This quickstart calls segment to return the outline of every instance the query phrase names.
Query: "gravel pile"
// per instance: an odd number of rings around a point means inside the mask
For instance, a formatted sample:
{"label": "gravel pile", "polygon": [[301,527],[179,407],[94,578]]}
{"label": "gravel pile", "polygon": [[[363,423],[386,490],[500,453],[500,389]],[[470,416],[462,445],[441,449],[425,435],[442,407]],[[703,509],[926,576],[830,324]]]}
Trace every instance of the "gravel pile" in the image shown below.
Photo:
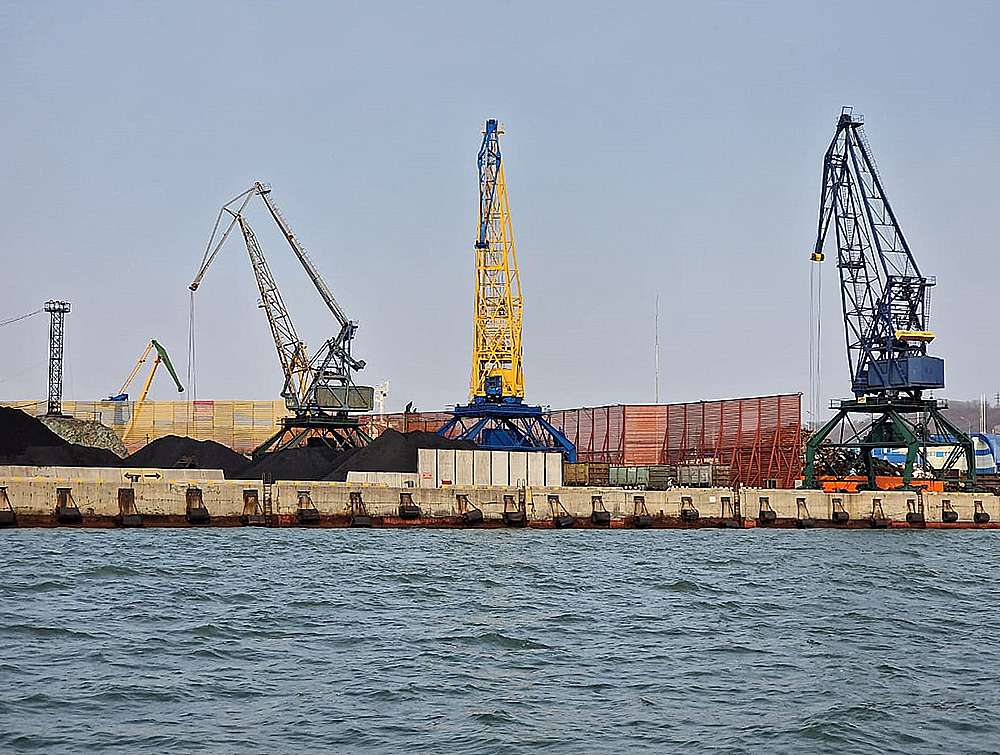
{"label": "gravel pile", "polygon": [[40,417],[39,421],[69,443],[84,446],[112,451],[120,459],[126,456],[128,452],[124,444],[111,428],[99,422],[71,417]]}

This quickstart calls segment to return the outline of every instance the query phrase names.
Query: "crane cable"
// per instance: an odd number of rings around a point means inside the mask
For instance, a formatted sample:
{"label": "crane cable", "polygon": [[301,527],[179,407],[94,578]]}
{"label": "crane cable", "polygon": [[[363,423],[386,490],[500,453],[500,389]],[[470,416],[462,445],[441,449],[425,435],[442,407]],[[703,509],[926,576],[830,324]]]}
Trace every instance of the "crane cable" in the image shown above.
{"label": "crane cable", "polygon": [[814,261],[810,267],[810,289],[809,346],[810,350],[809,379],[809,410],[810,420],[816,430],[819,426],[821,379],[822,292],[822,280],[820,264]]}
{"label": "crane cable", "polygon": [[43,312],[43,309],[39,309],[32,312],[16,317],[5,320],[0,322],[0,327],[2,327],[28,318]]}
{"label": "crane cable", "polygon": [[189,323],[188,346],[187,383],[190,393],[190,399],[193,405],[197,397],[196,384],[195,336],[195,300],[194,296],[195,292],[191,290],[189,304]]}

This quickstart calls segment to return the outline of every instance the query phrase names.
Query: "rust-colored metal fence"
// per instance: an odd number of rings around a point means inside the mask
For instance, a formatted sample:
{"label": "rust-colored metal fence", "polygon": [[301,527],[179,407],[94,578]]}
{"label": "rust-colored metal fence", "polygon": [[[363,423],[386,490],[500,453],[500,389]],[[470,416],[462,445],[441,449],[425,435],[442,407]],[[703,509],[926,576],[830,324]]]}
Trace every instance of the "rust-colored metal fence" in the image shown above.
{"label": "rust-colored metal fence", "polygon": [[423,431],[428,432],[435,432],[440,428],[450,419],[451,415],[445,412],[412,412],[404,413],[373,415],[364,415],[359,417],[362,429],[370,436],[375,438],[388,428],[401,432]]}
{"label": "rust-colored metal fence", "polygon": [[665,405],[619,405],[554,411],[550,420],[576,444],[579,460],[625,465],[655,465],[711,460],[730,465],[734,482],[748,486],[791,487],[801,474],[801,394],[781,395]]}

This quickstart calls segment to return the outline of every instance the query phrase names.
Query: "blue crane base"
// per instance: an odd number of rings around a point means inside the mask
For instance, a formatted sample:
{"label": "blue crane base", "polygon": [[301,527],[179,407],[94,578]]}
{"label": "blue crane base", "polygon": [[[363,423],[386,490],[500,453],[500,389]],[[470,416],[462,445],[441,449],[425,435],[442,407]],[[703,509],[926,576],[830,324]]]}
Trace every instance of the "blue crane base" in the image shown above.
{"label": "blue crane base", "polygon": [[520,451],[549,451],[563,453],[567,462],[576,462],[577,456],[575,445],[559,430],[550,423],[542,407],[525,405],[518,399],[507,399],[501,401],[475,400],[470,404],[457,406],[449,412],[454,416],[438,431],[439,435],[456,439],[471,440],[485,450]]}

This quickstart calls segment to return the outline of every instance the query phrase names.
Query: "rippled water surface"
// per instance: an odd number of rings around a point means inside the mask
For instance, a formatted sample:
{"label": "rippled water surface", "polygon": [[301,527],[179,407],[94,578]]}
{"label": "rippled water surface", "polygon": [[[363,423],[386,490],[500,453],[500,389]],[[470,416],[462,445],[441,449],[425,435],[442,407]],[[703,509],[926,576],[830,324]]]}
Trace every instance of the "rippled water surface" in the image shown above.
{"label": "rippled water surface", "polygon": [[1000,546],[1000,532],[738,531],[518,531],[198,530],[137,531],[15,530],[0,533],[0,752],[87,753],[902,753],[1000,753],[1000,643],[995,552]]}

